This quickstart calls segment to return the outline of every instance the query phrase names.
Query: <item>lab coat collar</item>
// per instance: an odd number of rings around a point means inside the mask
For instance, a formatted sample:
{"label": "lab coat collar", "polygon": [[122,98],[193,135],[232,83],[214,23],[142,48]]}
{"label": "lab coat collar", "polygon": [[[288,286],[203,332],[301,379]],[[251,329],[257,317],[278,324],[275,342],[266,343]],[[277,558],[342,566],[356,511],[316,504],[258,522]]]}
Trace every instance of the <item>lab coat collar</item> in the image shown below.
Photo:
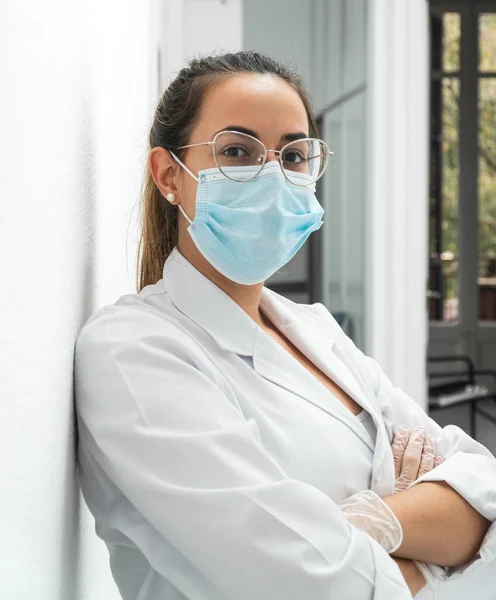
{"label": "lab coat collar", "polygon": [[[222,349],[244,356],[253,356],[255,349],[255,343],[259,327],[225,292],[196,269],[175,247],[163,266],[163,285],[171,300],[178,310],[192,320],[210,335]],[[312,330],[318,331],[320,340],[324,339],[327,347],[331,348],[334,343],[334,337],[327,324],[307,311],[303,311],[300,306],[263,287],[260,303],[261,308],[271,321],[293,341],[297,330],[298,341],[304,343],[306,334],[310,334]]]}
{"label": "lab coat collar", "polygon": [[209,334],[222,349],[244,356],[252,356],[258,326],[225,292],[201,273],[181,254],[181,253],[175,247],[163,266],[163,282],[165,289],[176,308]]}

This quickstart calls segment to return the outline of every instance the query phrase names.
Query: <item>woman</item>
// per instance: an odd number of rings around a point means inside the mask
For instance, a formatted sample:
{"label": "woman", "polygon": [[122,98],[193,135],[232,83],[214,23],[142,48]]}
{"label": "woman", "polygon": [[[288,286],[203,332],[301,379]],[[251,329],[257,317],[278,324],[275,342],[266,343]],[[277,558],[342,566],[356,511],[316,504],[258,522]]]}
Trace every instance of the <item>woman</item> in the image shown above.
{"label": "woman", "polygon": [[315,182],[323,173],[329,153],[326,143],[318,140],[309,100],[297,76],[269,58],[256,53],[244,52],[193,60],[167,88],[157,107],[150,133],[150,149],[144,199],[139,290],[96,312],[84,326],[77,341],[75,368],[81,486],[95,519],[97,533],[108,545],[113,574],[124,600],[258,600],[401,599],[436,590],[439,582],[489,563],[496,551],[496,462],[488,451],[456,427],[440,428],[407,396],[391,384],[374,361],[360,353],[322,304],[298,305],[264,288],[262,282],[288,261],[321,223],[323,212],[314,195]]}

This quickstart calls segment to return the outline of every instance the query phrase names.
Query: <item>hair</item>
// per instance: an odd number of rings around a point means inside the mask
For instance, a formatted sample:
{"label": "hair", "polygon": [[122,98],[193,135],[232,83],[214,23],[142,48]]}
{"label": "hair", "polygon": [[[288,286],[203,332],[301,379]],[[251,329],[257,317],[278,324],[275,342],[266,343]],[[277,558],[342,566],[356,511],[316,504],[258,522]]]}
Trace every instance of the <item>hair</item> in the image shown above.
{"label": "hair", "polygon": [[[163,93],[156,107],[149,135],[149,151],[157,146],[174,151],[180,159],[184,153],[177,149],[188,143],[192,132],[200,119],[203,100],[208,90],[214,85],[230,76],[247,73],[279,77],[294,89],[299,95],[307,112],[310,136],[317,137],[317,127],[310,98],[301,78],[294,69],[263,54],[252,51],[240,51],[240,52],[202,57],[191,60],[187,66],[181,70]],[[165,200],[154,181],[147,160],[140,200],[141,216],[141,231],[138,245],[137,274],[136,284],[139,292],[146,286],[157,282],[162,276],[164,262],[177,244],[178,238],[178,208]]]}

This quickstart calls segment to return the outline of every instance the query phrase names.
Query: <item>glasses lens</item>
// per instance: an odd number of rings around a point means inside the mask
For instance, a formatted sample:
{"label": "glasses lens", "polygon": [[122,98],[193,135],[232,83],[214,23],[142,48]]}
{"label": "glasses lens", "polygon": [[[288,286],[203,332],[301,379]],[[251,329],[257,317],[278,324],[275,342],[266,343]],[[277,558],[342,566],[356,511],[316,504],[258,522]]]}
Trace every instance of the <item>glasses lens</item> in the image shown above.
{"label": "glasses lens", "polygon": [[286,176],[290,181],[296,185],[307,185],[316,181],[320,178],[326,168],[328,156],[328,148],[326,143],[321,140],[315,139],[305,139],[292,142],[284,147],[281,155],[281,159]]}
{"label": "glasses lens", "polygon": [[238,181],[244,181],[252,178],[262,169],[265,155],[265,147],[261,142],[251,136],[241,133],[226,131],[218,134],[215,140],[214,150],[216,163],[219,168],[224,175],[229,178]]}

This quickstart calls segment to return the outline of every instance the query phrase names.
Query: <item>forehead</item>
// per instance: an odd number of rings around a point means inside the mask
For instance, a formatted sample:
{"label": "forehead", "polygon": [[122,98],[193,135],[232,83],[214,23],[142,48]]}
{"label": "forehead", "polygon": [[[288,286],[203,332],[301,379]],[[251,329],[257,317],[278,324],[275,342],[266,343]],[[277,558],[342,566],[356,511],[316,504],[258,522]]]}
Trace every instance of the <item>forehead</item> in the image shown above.
{"label": "forehead", "polygon": [[190,141],[204,141],[200,138],[208,139],[216,132],[230,125],[238,125],[255,131],[263,141],[272,141],[289,132],[308,132],[309,128],[305,106],[297,91],[279,77],[269,75],[249,74],[240,74],[227,77],[214,85],[207,92],[204,98],[200,118]]}

